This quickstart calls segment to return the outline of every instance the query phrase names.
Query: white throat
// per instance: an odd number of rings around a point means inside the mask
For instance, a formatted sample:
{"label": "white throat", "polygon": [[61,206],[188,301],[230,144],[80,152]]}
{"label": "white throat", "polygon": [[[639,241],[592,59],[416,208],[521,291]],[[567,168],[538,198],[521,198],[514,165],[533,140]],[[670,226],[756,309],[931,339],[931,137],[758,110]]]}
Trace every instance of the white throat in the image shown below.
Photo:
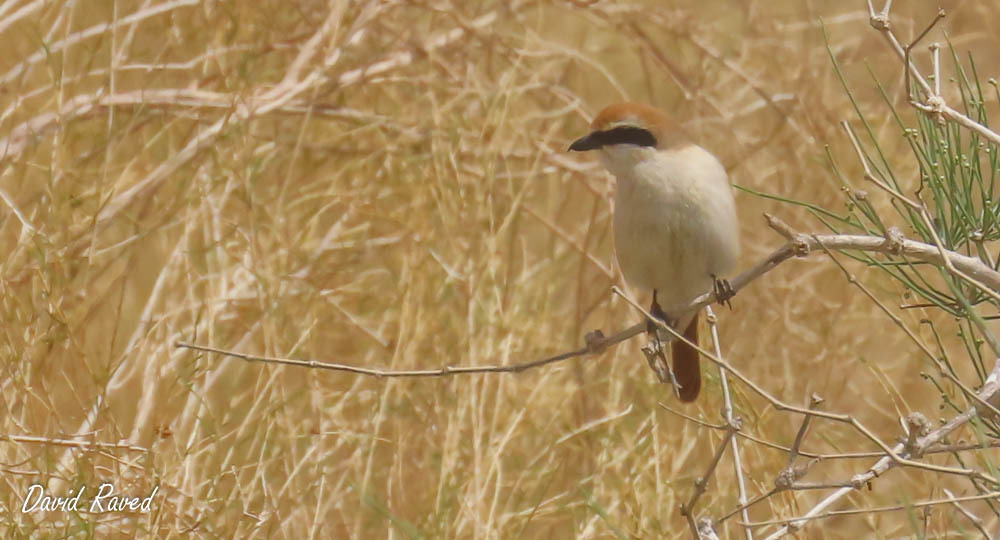
{"label": "white throat", "polygon": [[602,147],[599,152],[600,158],[605,167],[616,177],[621,178],[628,175],[642,162],[655,159],[658,151],[652,147],[644,147],[627,144],[616,144]]}

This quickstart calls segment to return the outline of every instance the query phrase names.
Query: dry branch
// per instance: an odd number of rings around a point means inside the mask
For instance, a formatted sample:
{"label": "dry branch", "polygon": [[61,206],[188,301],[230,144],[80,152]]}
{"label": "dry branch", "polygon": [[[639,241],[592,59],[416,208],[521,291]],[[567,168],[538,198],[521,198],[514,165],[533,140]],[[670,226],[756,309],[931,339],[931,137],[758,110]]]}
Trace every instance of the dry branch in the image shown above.
{"label": "dry branch", "polygon": [[[840,516],[903,510],[913,508],[919,508],[937,505],[988,499],[1000,499],[1000,490],[988,493],[971,496],[957,497],[924,501],[907,504],[879,507],[829,511],[818,514],[803,516],[795,519],[800,522],[805,521]],[[766,520],[768,521],[750,522],[743,524],[752,527],[756,527],[786,523],[790,520]]]}
{"label": "dry branch", "polygon": [[[744,476],[738,437],[734,437],[730,439],[732,449],[734,472],[737,479],[738,497],[738,502],[742,508],[742,515],[745,521],[749,521],[749,514],[746,506],[748,501],[746,483]],[[726,371],[719,368],[720,383],[724,399],[723,415],[727,426],[742,425],[742,418],[735,416]],[[718,333],[717,320],[710,305],[706,310],[706,319],[709,325],[714,351],[719,358],[723,357]],[[745,527],[744,532],[747,540],[755,540],[751,527]],[[742,430],[737,430],[737,435],[742,434]]]}
{"label": "dry branch", "polygon": [[[766,399],[777,409],[847,423],[881,448],[881,459],[865,472],[854,476],[849,481],[811,485],[796,485],[793,479],[785,485],[779,484],[775,489],[740,506],[740,511],[785,489],[822,489],[839,486],[838,491],[828,497],[801,520],[793,521],[782,530],[793,530],[847,493],[864,485],[880,474],[895,466],[907,466],[934,472],[961,475],[987,482],[995,486],[1000,485],[1000,481],[979,471],[930,464],[914,460],[947,435],[976,416],[977,408],[973,407],[927,435],[907,444],[900,443],[892,449],[852,416],[815,410],[816,400],[809,409],[792,406],[777,399],[716,355],[688,342],[693,347]],[[770,225],[788,238],[790,242],[753,267],[736,277],[731,283],[734,291],[738,291],[757,278],[794,256],[805,256],[815,250],[855,250],[900,255],[938,265],[943,264],[943,258],[988,282],[1000,283],[1000,275],[977,260],[933,246],[905,239],[901,234],[892,233],[885,238],[859,235],[806,235],[795,233],[783,222],[772,216],[766,216]],[[477,373],[518,372],[560,361],[597,352],[640,333],[646,323],[639,323],[608,339],[598,332],[588,335],[588,345],[582,348],[532,362],[504,366],[446,367],[436,369],[391,371],[305,360],[256,356],[188,343],[178,342],[176,346],[220,354],[247,360],[349,372],[380,377],[417,377]],[[726,441],[719,449],[707,474],[700,480],[692,497],[682,509],[694,535],[699,536],[699,529],[693,518],[692,509],[726,446],[739,430],[729,428]],[[994,398],[1000,385],[997,381],[1000,365],[1000,360],[987,383],[976,395],[977,401],[987,404]],[[653,318],[640,306],[622,293],[626,301],[677,339],[685,339],[668,326]],[[698,309],[717,299],[713,292],[696,299],[690,309]],[[796,454],[807,425],[804,421],[796,445],[789,451],[790,455]],[[775,532],[771,539],[781,535]]]}
{"label": "dry branch", "polygon": [[[738,291],[792,257],[804,257],[817,249],[841,251],[859,251],[883,253],[939,265],[946,259],[956,267],[1000,290],[1000,275],[977,259],[904,238],[895,232],[886,237],[859,235],[807,235],[794,232],[778,218],[765,214],[768,224],[790,241],[754,266],[740,274],[730,282],[734,291]],[[462,374],[519,372],[557,362],[598,352],[642,333],[646,322],[640,322],[609,337],[605,336],[598,331],[588,336],[587,346],[530,362],[506,365],[472,366],[446,366],[428,369],[406,370],[388,370],[311,360],[254,355],[203,345],[179,341],[175,346],[253,361],[346,372],[377,377],[424,377]],[[696,311],[717,301],[716,292],[710,292],[697,297],[688,308]],[[707,351],[701,351],[707,356],[712,357]],[[807,410],[792,407],[800,412]]]}
{"label": "dry branch", "polygon": [[[840,488],[817,504],[805,515],[777,521],[787,524],[767,538],[775,539],[799,528],[809,520],[838,514],[831,512],[824,513],[825,509],[852,491],[860,488],[900,463],[887,455],[879,460],[867,470],[854,476],[849,480],[850,486]],[[926,449],[939,442],[949,434],[978,415],[978,407],[972,406],[964,412],[912,443],[908,455],[915,456],[922,455]],[[997,359],[993,369],[984,386],[977,392],[977,396],[988,403],[1000,396],[1000,359]],[[895,452],[906,452],[907,443],[901,443],[895,446]]]}

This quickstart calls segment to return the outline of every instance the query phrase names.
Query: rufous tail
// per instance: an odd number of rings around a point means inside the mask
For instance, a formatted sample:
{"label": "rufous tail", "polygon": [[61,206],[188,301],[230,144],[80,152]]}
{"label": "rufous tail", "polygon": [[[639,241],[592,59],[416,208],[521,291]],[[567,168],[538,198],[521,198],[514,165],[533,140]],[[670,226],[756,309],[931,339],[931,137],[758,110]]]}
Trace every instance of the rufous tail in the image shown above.
{"label": "rufous tail", "polygon": [[[674,340],[671,345],[672,369],[677,382],[680,386],[679,391],[679,396],[682,402],[692,402],[698,397],[701,385],[699,352],[680,340]],[[683,333],[684,337],[694,344],[698,344],[698,326],[700,314],[696,314]]]}

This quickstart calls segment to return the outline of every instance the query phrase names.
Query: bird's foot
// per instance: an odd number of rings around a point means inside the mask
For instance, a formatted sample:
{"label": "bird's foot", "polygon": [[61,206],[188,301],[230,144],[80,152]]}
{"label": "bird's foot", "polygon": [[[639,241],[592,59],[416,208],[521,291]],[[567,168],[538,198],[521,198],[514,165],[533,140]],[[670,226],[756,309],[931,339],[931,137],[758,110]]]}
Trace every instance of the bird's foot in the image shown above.
{"label": "bird's foot", "polygon": [[680,386],[667,359],[663,345],[655,331],[651,336],[649,342],[641,349],[646,357],[648,364],[661,384],[671,384],[677,397],[679,397],[679,390]]}
{"label": "bird's foot", "polygon": [[648,364],[661,383],[670,383],[674,389],[676,395],[679,396],[679,386],[670,364],[667,360],[663,344],[665,340],[671,339],[665,335],[669,333],[657,323],[661,321],[668,325],[675,326],[668,319],[656,299],[656,290],[653,290],[653,300],[649,312],[651,318],[647,319],[646,329],[649,336],[649,342],[641,349],[646,357]]}
{"label": "bird's foot", "polygon": [[730,301],[735,295],[736,293],[729,281],[725,279],[720,279],[713,275],[713,291],[716,297],[717,301],[720,305],[725,305],[732,310],[732,305]]}
{"label": "bird's foot", "polygon": [[659,305],[656,299],[656,292],[654,289],[653,296],[653,300],[648,313],[653,317],[647,320],[646,327],[647,333],[659,337],[667,332],[660,327],[660,326],[653,318],[670,325],[670,321],[667,320],[667,316]]}

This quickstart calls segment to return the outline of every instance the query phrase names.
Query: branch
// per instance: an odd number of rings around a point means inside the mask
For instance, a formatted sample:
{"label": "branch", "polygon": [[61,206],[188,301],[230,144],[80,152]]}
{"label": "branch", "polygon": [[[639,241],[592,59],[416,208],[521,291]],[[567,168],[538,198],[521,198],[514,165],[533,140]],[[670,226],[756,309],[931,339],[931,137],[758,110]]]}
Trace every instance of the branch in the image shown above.
{"label": "branch", "polygon": [[[822,512],[828,507],[850,492],[882,474],[898,464],[891,456],[886,455],[865,472],[854,476],[850,479],[851,486],[840,488],[817,504],[803,516],[774,522],[787,524],[766,538],[769,540],[779,538],[802,527],[807,521],[820,517],[826,517],[838,514],[833,512]],[[910,455],[920,455],[930,447],[940,441],[949,434],[978,415],[977,407],[973,406],[936,429],[912,442]],[[976,393],[977,397],[988,402],[1000,395],[1000,358],[998,358],[991,373],[983,387]],[[908,445],[900,442],[895,449],[896,453],[904,451]],[[949,499],[948,502],[961,499]]]}
{"label": "branch", "polygon": [[640,323],[609,337],[604,337],[600,330],[587,335],[587,345],[581,348],[534,361],[508,365],[464,366],[455,367],[449,366],[431,369],[405,370],[386,370],[375,368],[368,368],[343,364],[278,357],[270,357],[247,354],[179,341],[175,343],[176,347],[218,354],[241,359],[250,362],[259,362],[345,372],[382,378],[405,377],[433,377],[463,374],[490,373],[515,373],[585,355],[600,353],[609,346],[625,341],[644,330],[644,324]]}
{"label": "branch", "polygon": [[887,2],[882,12],[876,13],[869,0],[869,6],[870,24],[884,36],[895,53],[904,63],[904,68],[907,74],[907,84],[911,75],[932,99],[928,99],[928,103],[921,103],[913,100],[911,96],[907,96],[913,106],[925,112],[946,117],[968,129],[977,133],[995,143],[1000,145],[1000,134],[986,127],[947,105],[942,97],[934,91],[917,69],[909,60],[908,50],[932,28],[944,15],[940,10],[932,22],[913,44],[903,48],[893,31],[888,18],[888,9],[891,2]]}
{"label": "branch", "polygon": [[778,410],[819,417],[850,425],[868,439],[877,445],[894,464],[942,473],[958,475],[987,482],[994,485],[1000,485],[1000,480],[979,471],[961,468],[936,465],[918,461],[900,455],[902,444],[893,449],[880,439],[875,433],[856,418],[848,414],[839,414],[809,409],[791,405],[775,397],[758,384],[724,360],[689,340],[663,321],[653,316],[633,300],[613,287],[632,307],[641,313],[653,324],[697,351],[718,366],[726,370]]}
{"label": "branch", "polygon": [[[947,259],[955,267],[1000,291],[1000,273],[988,267],[978,259],[907,239],[893,229],[887,237],[859,235],[808,235],[794,232],[779,218],[764,213],[770,226],[791,241],[730,281],[733,291],[737,292],[790,258],[806,256],[816,250],[853,250],[883,253],[925,262],[939,266]],[[503,365],[445,367],[413,370],[388,370],[309,360],[255,355],[192,343],[177,341],[175,346],[252,361],[345,372],[376,377],[427,377],[483,373],[515,373],[578,357],[599,353],[644,331],[646,322],[642,321],[607,338],[599,330],[588,334],[584,347],[545,358],[519,364]],[[698,296],[689,306],[689,310],[698,310],[717,301],[715,291]],[[715,356],[702,350],[709,357]],[[758,386],[750,382],[752,388]]]}
{"label": "branch", "polygon": [[976,516],[959,504],[959,499],[954,496],[948,489],[943,489],[944,493],[949,497],[949,501],[964,515],[967,517],[980,532],[984,538],[990,538],[991,536],[989,532],[983,527],[983,520]]}
{"label": "branch", "polygon": [[[694,490],[687,503],[683,504],[680,509],[681,515],[685,517],[693,534],[694,538],[703,538],[707,535],[702,531],[703,523],[701,528],[695,521],[693,511],[695,504],[702,494],[706,491],[708,483],[714,474],[716,468],[722,456],[730,442],[741,428],[741,422],[738,418],[735,422],[731,423],[727,426],[727,432],[717,450],[704,475],[697,479]],[[709,519],[707,530],[711,530],[711,522]]]}
{"label": "branch", "polygon": [[0,440],[7,440],[22,443],[31,443],[87,449],[102,449],[106,450],[117,449],[129,450],[147,453],[150,451],[147,448],[130,444],[123,440],[117,443],[53,438],[24,435],[0,435]]}
{"label": "branch", "polygon": [[[749,514],[746,507],[748,500],[745,480],[742,468],[741,456],[737,437],[732,437],[730,441],[733,456],[734,472],[737,479],[738,495],[738,503],[743,507],[742,514],[744,521],[749,521]],[[723,412],[727,426],[737,425],[742,419],[734,415],[728,380],[724,369],[719,368],[720,382],[724,398],[724,405]],[[714,351],[718,357],[722,359],[722,354],[717,325],[717,320],[711,307],[706,307],[706,319],[709,325]],[[745,527],[744,532],[747,540],[755,540],[751,527]]]}
{"label": "branch", "polygon": [[[935,445],[923,451],[924,455],[961,452],[996,448],[1000,448],[1000,440],[992,440],[979,443],[971,443],[961,442],[953,444],[941,444]],[[812,458],[822,461],[829,460],[878,458],[884,456],[884,452],[875,451],[859,452],[824,453],[810,452],[803,450],[799,450],[799,455],[803,457]],[[762,439],[744,431],[739,431],[736,436],[772,449],[789,454],[793,448],[770,441]],[[713,424],[686,414],[661,403],[657,404],[665,410],[698,425],[717,430],[726,430],[727,426],[720,424]]]}
{"label": "branch", "polygon": [[[870,508],[866,508],[830,511],[820,514],[802,516],[794,519],[801,521],[848,515],[904,510],[904,509],[926,507],[935,505],[996,498],[1000,498],[1000,491],[970,496],[931,500],[909,504]],[[783,520],[773,520],[743,523],[741,524],[751,527],[758,527],[762,526],[786,523],[791,520],[785,519]]]}
{"label": "branch", "polygon": [[764,214],[770,225],[784,235],[790,233],[791,237],[785,236],[795,244],[800,244],[800,248],[809,251],[824,248],[837,251],[852,250],[883,253],[888,255],[904,257],[940,267],[950,263],[956,269],[974,278],[995,293],[1000,290],[1000,272],[995,271],[977,258],[940,248],[935,245],[905,239],[897,229],[891,227],[885,237],[866,235],[815,235],[797,234],[782,228],[783,222],[771,215]]}

